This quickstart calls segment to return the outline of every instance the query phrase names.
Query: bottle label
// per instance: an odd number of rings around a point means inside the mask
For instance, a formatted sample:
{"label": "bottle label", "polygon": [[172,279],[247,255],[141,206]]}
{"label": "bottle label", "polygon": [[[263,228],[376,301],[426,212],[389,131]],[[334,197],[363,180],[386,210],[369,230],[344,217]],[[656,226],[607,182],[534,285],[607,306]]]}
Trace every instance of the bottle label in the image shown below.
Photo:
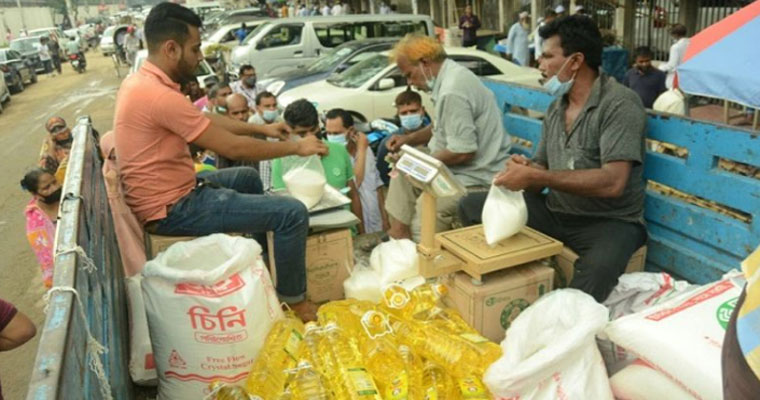
{"label": "bottle label", "polygon": [[408,400],[408,382],[409,382],[407,373],[408,372],[404,371],[399,374],[391,381],[389,386],[385,394],[384,398],[387,400]]}
{"label": "bottle label", "polygon": [[303,339],[302,335],[297,331],[292,329],[283,349],[288,355],[291,359],[296,360],[302,339]]}
{"label": "bottle label", "polygon": [[459,335],[463,338],[473,343],[477,344],[484,343],[489,341],[488,339],[480,335],[471,333],[466,333]]}
{"label": "bottle label", "polygon": [[435,387],[431,387],[426,390],[425,396],[425,400],[438,400],[438,392],[436,388]]}
{"label": "bottle label", "polygon": [[372,378],[364,368],[348,368],[347,373],[350,381],[353,385],[353,387],[357,394],[361,396],[372,395],[379,395],[378,391]]}
{"label": "bottle label", "polygon": [[459,385],[460,389],[463,399],[487,399],[485,389],[481,383],[476,380],[472,378],[464,378],[459,381]]}

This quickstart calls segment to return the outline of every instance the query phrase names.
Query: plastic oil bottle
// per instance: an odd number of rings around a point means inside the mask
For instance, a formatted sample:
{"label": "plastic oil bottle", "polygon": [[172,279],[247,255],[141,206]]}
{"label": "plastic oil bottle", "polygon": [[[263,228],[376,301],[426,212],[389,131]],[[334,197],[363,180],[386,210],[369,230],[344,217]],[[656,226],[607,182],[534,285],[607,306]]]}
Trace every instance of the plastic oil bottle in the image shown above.
{"label": "plastic oil bottle", "polygon": [[305,324],[304,335],[299,352],[299,358],[308,361],[313,368],[322,374],[324,371],[323,367],[326,367],[326,360],[322,360],[319,353],[319,344],[322,339],[322,330],[316,322],[311,321]]}
{"label": "plastic oil bottle", "polygon": [[405,364],[391,335],[392,331],[388,320],[382,313],[375,311],[368,311],[362,318],[362,324],[365,330],[365,334],[361,341],[361,348],[367,368],[374,378],[382,396],[386,400],[409,400],[409,376]]}
{"label": "plastic oil bottle", "polygon": [[292,312],[287,312],[285,318],[276,322],[272,327],[254,363],[250,374],[246,382],[245,388],[249,393],[265,399],[275,399],[283,390],[288,377],[287,371],[295,367],[299,349],[303,338],[304,326],[300,319]]}
{"label": "plastic oil bottle", "polygon": [[461,399],[466,400],[490,400],[492,397],[481,380],[475,376],[471,376],[458,380],[458,383]]}
{"label": "plastic oil bottle", "polygon": [[301,360],[298,364],[297,370],[294,377],[289,386],[289,389],[292,393],[292,400],[330,400],[332,395],[326,380],[312,365],[308,360]]}
{"label": "plastic oil bottle", "polygon": [[338,324],[345,333],[351,337],[355,337],[363,332],[360,321],[361,316],[368,311],[375,309],[375,305],[371,302],[352,299],[345,299],[347,300],[334,301],[321,306],[317,312],[318,320],[321,326],[325,327],[331,322]]}
{"label": "plastic oil bottle", "polygon": [[464,339],[458,336],[452,335],[442,330],[412,321],[395,320],[392,325],[395,336],[398,341],[408,346],[419,355],[437,363],[443,367],[454,377],[463,378],[474,374],[481,373],[491,364],[484,365],[479,352]]}
{"label": "plastic oil bottle", "polygon": [[409,399],[425,399],[425,392],[423,389],[423,375],[424,377],[422,360],[416,355],[412,351],[407,345],[398,345],[398,351],[403,361],[408,377]]}
{"label": "plastic oil bottle", "polygon": [[324,338],[320,344],[320,353],[322,357],[330,356],[334,363],[330,371],[326,373],[328,379],[334,390],[336,400],[382,400],[378,389],[362,360],[362,356],[355,339],[344,334],[341,327],[330,321],[324,328]]}
{"label": "plastic oil bottle", "polygon": [[429,400],[453,400],[459,397],[452,378],[445,372],[443,368],[431,361],[426,361],[423,367],[422,387],[424,392],[424,399]]}
{"label": "plastic oil bottle", "polygon": [[236,385],[229,385],[218,381],[214,381],[209,386],[211,393],[212,399],[217,400],[252,400],[256,398],[249,395],[244,388]]}

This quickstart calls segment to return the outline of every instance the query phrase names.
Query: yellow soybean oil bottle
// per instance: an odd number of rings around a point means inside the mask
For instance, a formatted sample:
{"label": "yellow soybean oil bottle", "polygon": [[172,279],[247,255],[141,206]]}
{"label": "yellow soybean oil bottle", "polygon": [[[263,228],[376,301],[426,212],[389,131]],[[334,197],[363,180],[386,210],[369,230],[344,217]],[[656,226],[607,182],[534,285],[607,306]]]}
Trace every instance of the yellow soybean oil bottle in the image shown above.
{"label": "yellow soybean oil bottle", "polygon": [[409,376],[404,361],[392,336],[392,329],[385,315],[376,311],[368,311],[362,318],[361,322],[365,330],[365,334],[360,342],[362,351],[367,368],[372,375],[382,395],[385,400],[409,400]]}
{"label": "yellow soybean oil bottle", "polygon": [[492,397],[481,380],[475,376],[471,376],[458,380],[458,384],[462,400],[490,400]]}
{"label": "yellow soybean oil bottle", "polygon": [[306,360],[299,361],[299,363],[293,379],[289,385],[289,389],[292,393],[292,400],[330,400],[332,397],[330,386],[325,378]]}
{"label": "yellow soybean oil bottle", "polygon": [[236,385],[229,385],[218,381],[214,381],[208,386],[211,391],[209,397],[214,400],[253,400],[256,398],[249,395],[244,388]]}
{"label": "yellow soybean oil bottle", "polygon": [[333,363],[330,369],[324,374],[334,389],[336,400],[382,400],[380,393],[371,375],[363,362],[361,353],[356,339],[343,333],[342,328],[333,322],[329,322],[324,328],[324,337],[320,344],[320,356],[324,358],[329,356]]}
{"label": "yellow soybean oil bottle", "polygon": [[273,325],[253,365],[245,386],[246,390],[251,394],[266,400],[275,399],[283,392],[288,376],[288,370],[295,367],[304,331],[304,326],[301,320],[291,312],[287,312],[285,318],[278,321]]}
{"label": "yellow soybean oil bottle", "polygon": [[423,371],[422,386],[424,394],[426,400],[453,400],[459,397],[458,393],[459,391],[455,386],[453,379],[445,372],[443,368],[433,362],[427,361],[423,366]]}

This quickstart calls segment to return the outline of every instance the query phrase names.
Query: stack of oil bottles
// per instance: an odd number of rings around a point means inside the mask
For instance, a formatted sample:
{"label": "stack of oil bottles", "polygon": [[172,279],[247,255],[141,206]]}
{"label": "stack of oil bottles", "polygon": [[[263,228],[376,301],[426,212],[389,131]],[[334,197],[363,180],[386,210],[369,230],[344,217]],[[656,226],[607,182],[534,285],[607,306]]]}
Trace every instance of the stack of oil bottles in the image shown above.
{"label": "stack of oil bottles", "polygon": [[384,290],[381,304],[349,299],[326,303],[318,310],[318,322],[303,323],[291,313],[274,324],[254,364],[244,387],[213,383],[211,397],[220,400],[381,400],[467,399],[471,400],[492,399],[481,379],[486,368],[501,356],[501,347],[485,338],[466,323],[456,311],[445,307],[441,301],[447,291],[445,286],[438,284],[426,284],[409,291],[398,285],[391,285]]}

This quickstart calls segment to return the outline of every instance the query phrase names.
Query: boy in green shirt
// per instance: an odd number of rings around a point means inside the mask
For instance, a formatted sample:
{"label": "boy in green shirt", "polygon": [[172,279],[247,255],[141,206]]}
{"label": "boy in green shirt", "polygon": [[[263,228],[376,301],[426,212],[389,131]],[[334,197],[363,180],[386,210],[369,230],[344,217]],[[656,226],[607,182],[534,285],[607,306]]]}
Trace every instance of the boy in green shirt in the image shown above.
{"label": "boy in green shirt", "polygon": [[[351,200],[351,210],[361,222],[362,218],[361,204],[354,180],[354,173],[351,158],[345,146],[339,143],[327,142],[328,150],[328,155],[322,156],[321,161],[327,183],[334,188],[344,192],[348,189],[348,195]],[[308,135],[318,135],[320,131],[319,119],[317,111],[313,104],[305,99],[300,99],[287,106],[282,116],[291,129],[291,140],[297,140]],[[276,190],[285,188],[282,166],[282,159],[274,159],[272,163],[272,187]],[[359,234],[364,232],[363,226],[359,224]]]}

